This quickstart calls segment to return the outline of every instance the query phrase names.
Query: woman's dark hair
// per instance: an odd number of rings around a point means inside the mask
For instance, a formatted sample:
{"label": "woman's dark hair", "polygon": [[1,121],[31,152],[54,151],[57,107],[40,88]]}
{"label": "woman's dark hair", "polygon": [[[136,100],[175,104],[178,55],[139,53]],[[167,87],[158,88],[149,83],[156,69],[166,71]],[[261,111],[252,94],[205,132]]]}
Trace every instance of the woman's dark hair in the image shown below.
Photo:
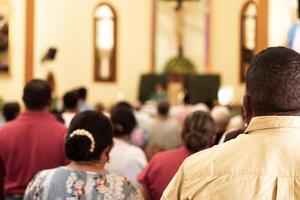
{"label": "woman's dark hair", "polygon": [[[113,144],[113,139],[112,126],[110,120],[103,114],[97,111],[86,111],[76,115],[72,120],[69,127],[67,136],[65,144],[65,150],[67,158],[74,161],[85,161],[98,160],[104,149]],[[70,137],[70,134],[79,129],[83,129],[91,133],[95,141],[95,148],[92,153],[90,150],[91,146],[91,142],[89,138],[85,136],[73,135],[75,136]]]}
{"label": "woman's dark hair", "polygon": [[123,107],[114,107],[111,111],[111,118],[113,125],[114,128],[113,129],[114,136],[119,137],[117,136],[122,136],[126,135],[131,134],[137,123],[134,115],[133,111],[127,108]]}
{"label": "woman's dark hair", "polygon": [[215,131],[214,122],[212,118],[208,113],[200,111],[196,111],[187,116],[184,122],[182,133],[182,137],[185,145],[187,149],[194,153],[204,149],[210,146],[211,145],[213,136]]}
{"label": "woman's dark hair", "polygon": [[125,101],[121,101],[117,103],[114,107],[115,108],[126,108],[132,110],[134,110],[134,108],[129,102]]}
{"label": "woman's dark hair", "polygon": [[65,109],[76,109],[77,105],[78,105],[79,99],[78,91],[77,90],[74,90],[70,91],[64,94],[63,99],[64,110]]}

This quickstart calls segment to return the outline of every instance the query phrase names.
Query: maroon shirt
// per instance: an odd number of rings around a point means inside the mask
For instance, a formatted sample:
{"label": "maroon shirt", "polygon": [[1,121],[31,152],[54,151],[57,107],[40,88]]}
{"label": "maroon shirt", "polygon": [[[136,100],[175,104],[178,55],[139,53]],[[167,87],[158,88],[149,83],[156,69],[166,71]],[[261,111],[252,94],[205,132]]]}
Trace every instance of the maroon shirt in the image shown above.
{"label": "maroon shirt", "polygon": [[141,184],[148,189],[151,196],[151,199],[155,200],[159,200],[161,197],[163,192],[175,174],[182,163],[187,157],[192,154],[184,147],[179,147],[181,148],[166,151],[158,153],[151,159],[147,167],[139,174],[138,179]]}
{"label": "maroon shirt", "polygon": [[4,194],[24,194],[27,185],[37,172],[44,169],[54,168],[66,164],[67,161],[65,157],[64,148],[64,139],[66,132],[65,126],[57,121],[50,113],[37,111],[26,111],[15,120],[6,124],[0,131],[0,173],[4,175]]}

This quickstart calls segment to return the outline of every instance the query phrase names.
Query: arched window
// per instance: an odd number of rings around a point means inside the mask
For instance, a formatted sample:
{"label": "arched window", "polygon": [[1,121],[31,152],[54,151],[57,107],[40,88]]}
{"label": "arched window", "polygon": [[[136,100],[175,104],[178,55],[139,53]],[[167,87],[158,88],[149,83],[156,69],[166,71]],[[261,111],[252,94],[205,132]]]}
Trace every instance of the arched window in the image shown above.
{"label": "arched window", "polygon": [[11,70],[10,63],[10,18],[11,4],[9,1],[5,0],[0,1],[0,74],[9,74]]}
{"label": "arched window", "polygon": [[244,4],[241,14],[241,47],[240,52],[241,56],[240,77],[240,81],[243,82],[245,81],[245,76],[248,68],[255,53],[256,48],[257,44],[257,20],[258,10],[257,5],[254,1],[250,0]]}
{"label": "arched window", "polygon": [[116,16],[115,12],[110,5],[105,3],[100,3],[94,11],[94,60],[94,77],[95,81],[103,81],[112,82],[116,81],[116,35],[117,31]]}

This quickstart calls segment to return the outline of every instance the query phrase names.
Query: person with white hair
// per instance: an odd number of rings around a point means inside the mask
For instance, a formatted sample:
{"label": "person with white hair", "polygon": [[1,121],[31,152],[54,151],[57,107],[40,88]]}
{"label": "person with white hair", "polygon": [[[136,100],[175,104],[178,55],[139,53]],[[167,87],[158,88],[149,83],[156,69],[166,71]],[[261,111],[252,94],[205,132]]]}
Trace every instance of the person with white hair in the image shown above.
{"label": "person with white hair", "polygon": [[194,105],[192,111],[192,112],[201,111],[209,113],[210,111],[209,107],[204,103],[198,103]]}
{"label": "person with white hair", "polygon": [[230,113],[229,109],[225,106],[218,106],[220,105],[216,106],[212,109],[211,114],[212,118],[214,119],[216,130],[215,140],[215,144],[218,144],[223,135],[226,130],[226,128],[229,122],[230,118]]}

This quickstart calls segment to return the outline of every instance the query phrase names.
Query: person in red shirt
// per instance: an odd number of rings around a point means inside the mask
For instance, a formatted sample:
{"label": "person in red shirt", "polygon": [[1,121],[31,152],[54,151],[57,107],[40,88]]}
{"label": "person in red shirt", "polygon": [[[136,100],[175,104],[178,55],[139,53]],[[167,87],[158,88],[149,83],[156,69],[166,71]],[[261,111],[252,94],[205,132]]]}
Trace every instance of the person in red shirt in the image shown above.
{"label": "person in red shirt", "polygon": [[47,81],[35,79],[29,82],[25,87],[23,93],[23,100],[26,107],[26,111],[18,116],[16,119],[6,124],[0,131],[0,182],[1,188],[0,199],[22,199],[27,185],[36,173],[41,170],[58,167],[67,163],[67,160],[64,153],[64,138],[66,133],[66,129],[64,125],[56,120],[56,118],[49,113],[48,109],[51,103],[51,89],[49,84]]}
{"label": "person in red shirt", "polygon": [[183,145],[179,148],[158,153],[151,159],[147,167],[139,174],[138,178],[139,182],[143,185],[142,190],[144,196],[146,200],[150,199],[155,200],[159,200],[168,184],[176,173],[178,169],[184,160],[193,153],[200,151],[211,146],[215,129],[213,120],[209,114],[205,112],[200,111],[196,111],[196,112],[189,114],[185,120],[181,136],[183,141]]}

